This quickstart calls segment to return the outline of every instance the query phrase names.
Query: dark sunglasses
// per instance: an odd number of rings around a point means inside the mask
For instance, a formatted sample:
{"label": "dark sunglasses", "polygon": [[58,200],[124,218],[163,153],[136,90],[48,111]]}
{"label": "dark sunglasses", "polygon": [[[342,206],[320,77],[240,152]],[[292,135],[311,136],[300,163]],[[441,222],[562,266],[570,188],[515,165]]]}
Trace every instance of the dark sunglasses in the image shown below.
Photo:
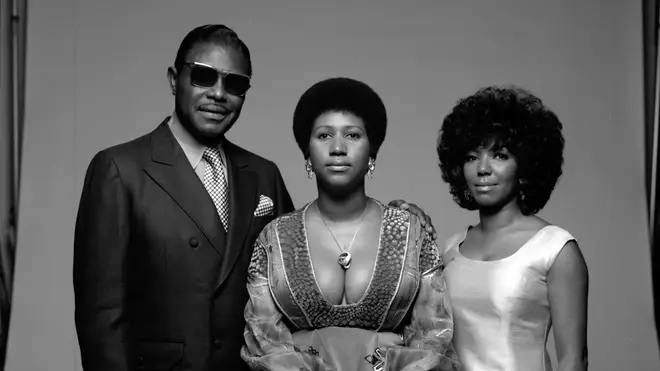
{"label": "dark sunglasses", "polygon": [[200,87],[207,88],[215,86],[219,78],[222,78],[223,89],[229,94],[239,96],[244,96],[250,87],[250,77],[245,75],[217,70],[211,66],[197,62],[185,62],[184,64],[190,67],[190,74],[191,84]]}

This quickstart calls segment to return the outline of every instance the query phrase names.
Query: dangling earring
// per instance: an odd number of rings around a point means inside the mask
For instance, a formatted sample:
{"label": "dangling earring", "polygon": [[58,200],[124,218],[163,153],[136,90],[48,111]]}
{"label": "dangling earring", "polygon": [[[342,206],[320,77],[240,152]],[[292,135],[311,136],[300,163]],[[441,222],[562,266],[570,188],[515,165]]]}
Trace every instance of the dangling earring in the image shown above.
{"label": "dangling earring", "polygon": [[465,200],[469,203],[471,204],[475,202],[475,200],[470,190],[466,187],[463,192]]}
{"label": "dangling earring", "polygon": [[524,202],[526,195],[524,191],[524,188],[526,184],[526,181],[522,179],[519,179],[518,184],[519,182],[519,198],[521,202]]}
{"label": "dangling earring", "polygon": [[305,162],[305,169],[307,173],[309,179],[312,179],[314,174],[314,171],[312,166],[311,161],[308,157]]}
{"label": "dangling earring", "polygon": [[375,169],[375,159],[371,158],[369,158],[368,167],[368,175],[370,179],[372,179]]}

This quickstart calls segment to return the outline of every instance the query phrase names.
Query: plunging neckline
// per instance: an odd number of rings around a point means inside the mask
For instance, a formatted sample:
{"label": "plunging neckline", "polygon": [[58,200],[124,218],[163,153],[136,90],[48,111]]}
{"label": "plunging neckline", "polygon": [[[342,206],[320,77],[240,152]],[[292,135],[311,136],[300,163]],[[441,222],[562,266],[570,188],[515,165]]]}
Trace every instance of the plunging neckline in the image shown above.
{"label": "plunging neckline", "polygon": [[[309,259],[309,268],[312,274],[314,284],[314,288],[323,299],[326,304],[334,308],[351,307],[357,306],[363,303],[363,302],[370,292],[372,288],[373,279],[377,270],[381,255],[383,243],[382,242],[385,214],[385,207],[378,201],[369,197],[368,200],[372,200],[381,208],[381,218],[379,232],[377,253],[373,268],[370,276],[368,285],[358,301],[354,303],[338,304],[332,303],[325,295],[317,279],[314,267],[311,250],[309,244],[306,221],[306,217],[307,211],[313,202],[310,202],[303,208],[301,221],[303,225],[303,233],[306,252],[310,258]],[[344,298],[346,292],[344,284]]]}
{"label": "plunging neckline", "polygon": [[[416,249],[419,242],[412,234],[411,215],[406,211],[384,205],[378,201],[374,200],[383,210],[375,264],[363,294],[357,302],[334,304],[323,295],[312,265],[305,222],[305,212],[309,204],[290,215],[281,217],[276,227],[278,254],[283,265],[274,267],[273,278],[269,279],[272,292],[277,302],[284,306],[291,305],[292,314],[289,318],[299,329],[320,328],[331,326],[348,327],[356,327],[378,330],[388,318],[387,313],[400,294],[401,284],[406,277],[407,262],[409,251],[409,245],[414,243]],[[284,282],[280,281],[278,277],[284,278]]]}

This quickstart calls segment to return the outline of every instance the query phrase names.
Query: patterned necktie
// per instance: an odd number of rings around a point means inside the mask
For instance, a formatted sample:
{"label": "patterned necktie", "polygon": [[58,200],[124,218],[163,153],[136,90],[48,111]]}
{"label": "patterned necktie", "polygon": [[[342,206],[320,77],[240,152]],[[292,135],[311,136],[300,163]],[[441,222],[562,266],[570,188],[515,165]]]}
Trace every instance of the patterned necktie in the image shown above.
{"label": "patterned necktie", "polygon": [[216,148],[207,148],[202,156],[206,162],[206,167],[204,177],[204,185],[213,201],[217,211],[226,232],[228,229],[228,218],[229,214],[228,201],[228,185],[225,176],[219,150]]}

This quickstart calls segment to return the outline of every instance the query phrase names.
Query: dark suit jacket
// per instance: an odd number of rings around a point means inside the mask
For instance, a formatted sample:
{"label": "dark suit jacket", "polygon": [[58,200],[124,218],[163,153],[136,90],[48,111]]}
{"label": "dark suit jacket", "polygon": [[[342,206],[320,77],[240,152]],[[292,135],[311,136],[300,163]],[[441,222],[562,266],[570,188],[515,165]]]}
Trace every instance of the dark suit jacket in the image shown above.
{"label": "dark suit jacket", "polygon": [[[73,279],[75,295],[75,318],[83,365],[85,371],[164,370],[240,370],[246,367],[239,354],[243,341],[244,320],[243,311],[247,301],[246,278],[254,240],[265,225],[275,217],[293,210],[293,205],[277,166],[273,163],[228,142],[223,145],[228,164],[230,210],[229,229],[226,235],[211,199],[170,130],[166,120],[156,130],[138,139],[101,151],[93,158],[86,174],[75,230]],[[274,213],[267,216],[253,216],[261,194],[274,201]]]}

